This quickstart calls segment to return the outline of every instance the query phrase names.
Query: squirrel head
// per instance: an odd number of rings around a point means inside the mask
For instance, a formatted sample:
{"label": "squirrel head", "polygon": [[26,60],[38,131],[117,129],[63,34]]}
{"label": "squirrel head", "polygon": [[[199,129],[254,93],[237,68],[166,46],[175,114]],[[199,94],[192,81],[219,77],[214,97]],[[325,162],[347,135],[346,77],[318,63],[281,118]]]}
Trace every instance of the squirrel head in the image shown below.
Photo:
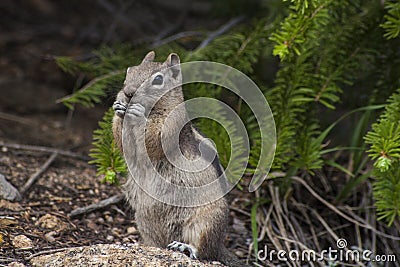
{"label": "squirrel head", "polygon": [[123,92],[129,102],[130,98],[145,99],[159,99],[164,95],[170,94],[173,90],[178,98],[182,95],[181,85],[182,79],[179,56],[175,53],[171,53],[164,62],[154,62],[155,55],[155,51],[150,51],[143,59],[140,65],[130,67],[127,69],[126,78],[124,82]]}

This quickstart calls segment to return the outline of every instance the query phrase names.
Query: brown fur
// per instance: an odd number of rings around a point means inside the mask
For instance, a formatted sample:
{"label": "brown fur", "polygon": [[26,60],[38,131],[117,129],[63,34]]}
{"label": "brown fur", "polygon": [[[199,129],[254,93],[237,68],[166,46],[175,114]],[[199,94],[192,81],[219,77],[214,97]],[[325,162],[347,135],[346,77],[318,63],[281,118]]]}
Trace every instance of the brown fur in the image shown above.
{"label": "brown fur", "polygon": [[[206,205],[194,207],[179,207],[166,204],[151,197],[138,187],[130,173],[125,187],[125,191],[128,201],[135,210],[135,215],[138,228],[145,244],[164,248],[173,241],[179,241],[193,246],[198,249],[198,255],[200,259],[215,260],[220,260],[232,266],[244,266],[234,256],[227,251],[223,244],[227,222],[228,212],[226,200],[222,198]],[[173,153],[180,149],[187,159],[195,159],[199,157],[198,145],[203,138],[189,122],[180,130],[180,123],[184,121],[187,115],[184,109],[169,120],[165,120],[173,109],[184,101],[182,87],[178,86],[162,97],[148,114],[144,137],[146,150],[153,165],[161,175],[174,184],[192,186],[200,186],[211,182],[219,176],[220,170],[214,164],[201,172],[195,173],[187,173],[173,166],[165,157],[165,153]],[[152,98],[158,91],[145,88],[143,94],[135,95],[137,89],[142,87],[154,72],[173,66],[179,62],[178,56],[172,53],[164,63],[154,62],[154,52],[149,52],[140,65],[129,68],[124,86],[117,96],[117,100],[128,104],[132,95],[137,101],[146,106],[146,99]],[[122,129],[124,118],[116,115],[113,120],[113,132],[116,143],[121,150],[126,149],[135,152],[137,163],[141,164],[140,158],[146,151],[142,151],[133,143],[122,144]],[[158,182],[148,176],[147,167],[138,166],[135,178],[156,187]],[[180,82],[176,72],[165,73],[164,82],[169,86]],[[179,148],[172,145],[172,141],[168,142],[179,135]],[[163,150],[161,143],[161,131],[167,141]],[[193,195],[192,198],[196,198],[207,201],[206,196]],[[132,133],[136,134],[133,142],[140,137],[133,127]],[[164,188],[156,188],[157,192],[163,193]]]}

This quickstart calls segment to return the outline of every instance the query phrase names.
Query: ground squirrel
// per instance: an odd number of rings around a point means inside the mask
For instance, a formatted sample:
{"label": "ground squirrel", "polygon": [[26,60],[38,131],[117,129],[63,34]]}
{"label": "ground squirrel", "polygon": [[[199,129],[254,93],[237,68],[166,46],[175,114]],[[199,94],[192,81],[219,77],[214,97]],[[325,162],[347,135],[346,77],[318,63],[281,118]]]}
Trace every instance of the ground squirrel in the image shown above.
{"label": "ground squirrel", "polygon": [[[167,120],[168,115],[184,101],[181,84],[182,77],[179,57],[175,53],[170,54],[165,62],[154,62],[155,54],[152,50],[144,58],[140,65],[128,68],[123,88],[118,94],[113,106],[115,113],[113,120],[113,132],[116,143],[124,154],[133,153],[134,171],[129,174],[124,188],[127,199],[135,211],[135,216],[139,231],[145,244],[158,247],[175,249],[189,252],[191,257],[208,260],[218,260],[230,266],[244,266],[223,246],[228,217],[228,208],[225,198],[221,198],[208,204],[194,207],[182,207],[163,203],[149,195],[137,184],[142,182],[156,188],[154,192],[160,196],[168,191],[157,187],[157,181],[148,172],[149,166],[143,166],[141,159],[147,155],[157,172],[172,184],[190,186],[200,186],[216,180],[223,172],[217,156],[213,159],[212,164],[198,172],[188,172],[178,168],[167,159],[166,154],[174,155],[180,151],[188,161],[201,157],[199,146],[205,139],[193,126],[190,122],[181,125],[181,121],[185,121],[187,114],[184,108],[175,113]],[[129,140],[122,138],[123,124],[128,115],[135,125],[129,125]],[[209,196],[203,195],[190,195],[194,199],[206,202]],[[174,137],[179,139],[179,146],[172,145]],[[141,148],[138,144],[141,137],[146,148]],[[216,186],[216,191],[225,189],[221,186]],[[161,145],[161,136],[167,141]],[[176,197],[188,198],[188,196],[177,195]],[[164,88],[174,89],[165,91]],[[216,152],[215,148],[208,147]]]}

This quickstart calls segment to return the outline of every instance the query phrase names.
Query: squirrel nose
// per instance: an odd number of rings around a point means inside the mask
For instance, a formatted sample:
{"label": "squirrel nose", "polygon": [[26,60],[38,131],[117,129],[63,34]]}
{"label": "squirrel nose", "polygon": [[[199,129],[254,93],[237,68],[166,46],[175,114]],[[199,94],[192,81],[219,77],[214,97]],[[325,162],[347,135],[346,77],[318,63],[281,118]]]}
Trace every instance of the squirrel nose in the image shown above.
{"label": "squirrel nose", "polygon": [[136,88],[132,86],[125,86],[125,88],[123,90],[124,94],[126,98],[131,99],[135,92],[136,92]]}

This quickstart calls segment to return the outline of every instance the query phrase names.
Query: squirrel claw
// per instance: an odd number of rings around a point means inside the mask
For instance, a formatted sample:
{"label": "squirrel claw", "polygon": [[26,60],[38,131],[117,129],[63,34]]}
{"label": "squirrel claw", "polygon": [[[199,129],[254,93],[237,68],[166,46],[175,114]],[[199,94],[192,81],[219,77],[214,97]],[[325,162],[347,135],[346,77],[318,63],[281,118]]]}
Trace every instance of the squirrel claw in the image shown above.
{"label": "squirrel claw", "polygon": [[193,259],[197,259],[197,249],[191,245],[176,241],[174,241],[168,245],[167,248],[173,250],[183,252],[187,252],[189,253],[189,257]]}
{"label": "squirrel claw", "polygon": [[129,105],[127,109],[127,113],[138,117],[145,117],[145,109],[141,104],[135,103],[136,104]]}
{"label": "squirrel claw", "polygon": [[126,109],[127,109],[126,104],[125,104],[122,102],[118,100],[114,102],[113,107],[114,110],[117,116],[118,115],[119,117],[123,117],[125,115]]}

